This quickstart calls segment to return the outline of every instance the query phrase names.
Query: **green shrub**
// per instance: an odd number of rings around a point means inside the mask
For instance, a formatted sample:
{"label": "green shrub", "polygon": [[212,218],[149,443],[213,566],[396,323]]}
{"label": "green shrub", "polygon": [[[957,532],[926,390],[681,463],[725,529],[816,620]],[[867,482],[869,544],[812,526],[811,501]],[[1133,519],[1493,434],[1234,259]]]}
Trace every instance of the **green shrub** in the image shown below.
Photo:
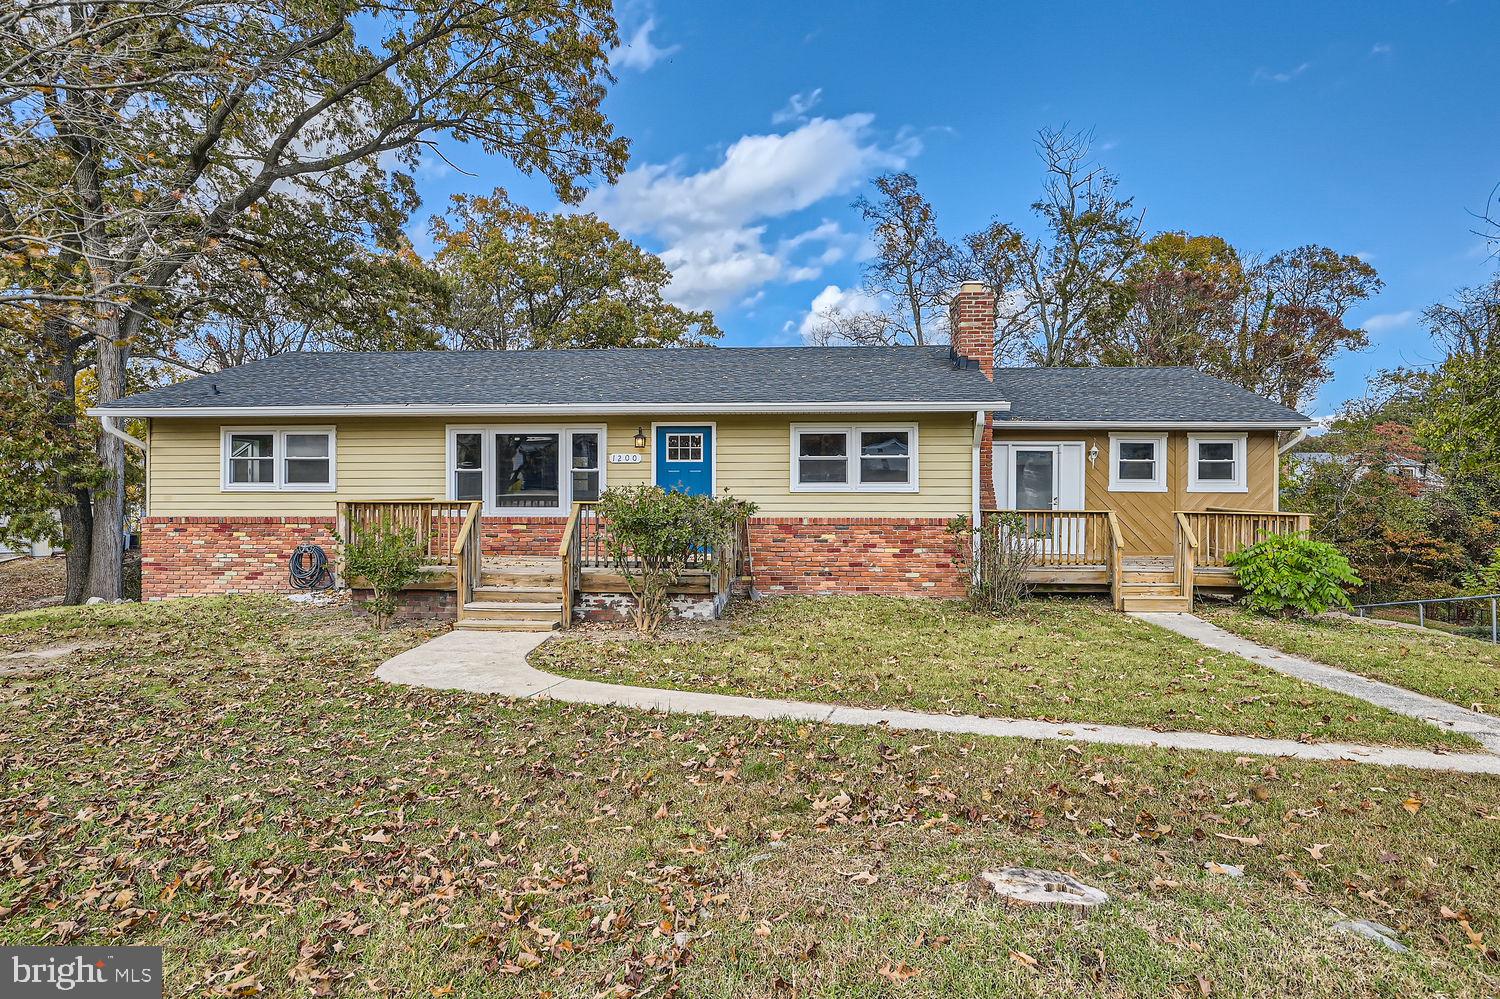
{"label": "green shrub", "polygon": [[358,578],[368,583],[373,595],[363,606],[374,617],[377,629],[384,631],[396,609],[397,594],[405,587],[421,578],[426,560],[425,546],[420,543],[413,528],[396,528],[389,519],[383,519],[377,524],[353,529],[349,539],[341,538],[344,576],[350,579]]}
{"label": "green shrub", "polygon": [[732,498],[692,495],[645,485],[610,488],[601,495],[598,510],[604,524],[604,543],[615,565],[624,576],[634,602],[633,619],[639,631],[653,634],[667,616],[670,588],[677,583],[689,565],[705,551],[712,550],[715,561],[728,557],[735,531],[757,509],[753,504]]}
{"label": "green shrub", "polygon": [[975,530],[967,516],[961,515],[948,522],[948,531],[958,540],[961,566],[966,578],[968,604],[973,610],[1000,615],[1011,614],[1019,608],[1030,590],[1028,572],[1034,561],[1034,548],[1024,540],[1026,536],[1025,524],[1019,514],[1004,512],[983,514],[982,529]]}
{"label": "green shrub", "polygon": [[1246,592],[1245,603],[1255,612],[1285,616],[1321,614],[1329,608],[1351,606],[1343,587],[1360,585],[1361,581],[1353,572],[1348,561],[1333,545],[1316,541],[1299,534],[1273,534],[1254,544],[1228,555],[1226,561],[1234,569],[1239,583]]}

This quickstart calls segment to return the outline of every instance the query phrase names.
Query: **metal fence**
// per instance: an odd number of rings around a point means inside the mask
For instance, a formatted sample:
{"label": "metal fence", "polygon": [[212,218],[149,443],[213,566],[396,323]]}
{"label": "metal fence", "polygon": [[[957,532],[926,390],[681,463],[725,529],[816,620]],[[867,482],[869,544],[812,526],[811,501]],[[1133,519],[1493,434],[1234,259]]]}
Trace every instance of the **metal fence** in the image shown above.
{"label": "metal fence", "polygon": [[[1423,627],[1427,627],[1428,607],[1434,605],[1457,604],[1487,602],[1489,606],[1489,630],[1492,643],[1500,644],[1500,599],[1500,594],[1483,595],[1398,601],[1354,605],[1352,609],[1362,617],[1371,617],[1371,611],[1378,609],[1416,606],[1417,610],[1417,623]],[[1453,623],[1457,623],[1458,614],[1455,612]]]}

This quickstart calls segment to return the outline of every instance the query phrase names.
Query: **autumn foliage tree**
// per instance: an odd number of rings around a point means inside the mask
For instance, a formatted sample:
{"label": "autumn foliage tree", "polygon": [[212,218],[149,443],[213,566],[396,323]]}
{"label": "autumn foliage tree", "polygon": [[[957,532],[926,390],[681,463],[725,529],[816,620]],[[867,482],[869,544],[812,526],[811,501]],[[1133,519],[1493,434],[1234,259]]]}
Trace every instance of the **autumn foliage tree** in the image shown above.
{"label": "autumn foliage tree", "polygon": [[[377,3],[309,4],[275,0],[163,0],[148,5],[37,0],[0,10],[0,308],[23,363],[7,373],[7,384],[22,391],[31,410],[63,422],[72,401],[51,405],[48,396],[73,392],[72,372],[92,368],[101,405],[122,397],[132,356],[162,351],[152,339],[194,291],[194,270],[223,255],[240,260],[287,202],[325,206],[330,218],[347,206],[386,203],[410,189],[409,172],[423,147],[441,136],[478,143],[524,172],[541,174],[564,202],[578,201],[589,178],[613,179],[623,168],[627,149],[600,110],[617,29],[608,0],[414,0],[398,6]],[[88,553],[87,593],[119,596],[124,444],[112,435],[98,436],[93,471],[80,477],[40,442],[0,471],[7,482],[28,478],[27,497],[48,493],[63,512],[71,550]]]}
{"label": "autumn foliage tree", "polygon": [[711,312],[685,310],[667,301],[665,293],[672,276],[662,259],[631,242],[594,214],[537,212],[515,203],[499,188],[488,196],[454,196],[448,216],[433,219],[433,235],[438,247],[434,265],[446,291],[438,317],[452,347],[493,349],[700,346],[721,335]]}

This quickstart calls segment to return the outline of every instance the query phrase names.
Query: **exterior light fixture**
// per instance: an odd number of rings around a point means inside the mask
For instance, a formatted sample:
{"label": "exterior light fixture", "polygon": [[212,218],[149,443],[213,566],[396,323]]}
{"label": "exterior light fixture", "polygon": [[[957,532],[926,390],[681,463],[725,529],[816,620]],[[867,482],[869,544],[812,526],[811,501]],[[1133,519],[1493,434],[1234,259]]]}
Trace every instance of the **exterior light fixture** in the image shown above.
{"label": "exterior light fixture", "polygon": [[1099,452],[1098,444],[1092,444],[1087,455],[1091,468],[1095,466]]}
{"label": "exterior light fixture", "polygon": [[647,445],[647,438],[642,427],[638,425],[633,441],[635,449],[644,450]]}

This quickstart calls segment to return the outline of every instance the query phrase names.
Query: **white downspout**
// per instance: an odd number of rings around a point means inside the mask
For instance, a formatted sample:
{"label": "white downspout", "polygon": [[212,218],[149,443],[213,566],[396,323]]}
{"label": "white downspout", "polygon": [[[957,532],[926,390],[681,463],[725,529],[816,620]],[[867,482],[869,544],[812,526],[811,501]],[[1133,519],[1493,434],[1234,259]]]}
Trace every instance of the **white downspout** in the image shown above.
{"label": "white downspout", "polygon": [[100,419],[102,429],[110,435],[115,437],[145,453],[147,449],[146,442],[123,431],[116,424],[116,417],[101,414]]}
{"label": "white downspout", "polygon": [[982,488],[981,475],[982,448],[984,443],[985,411],[980,409],[976,414],[976,421],[973,440],[973,453],[971,473],[971,489],[972,493],[971,514],[971,524],[977,530],[980,525]]}

